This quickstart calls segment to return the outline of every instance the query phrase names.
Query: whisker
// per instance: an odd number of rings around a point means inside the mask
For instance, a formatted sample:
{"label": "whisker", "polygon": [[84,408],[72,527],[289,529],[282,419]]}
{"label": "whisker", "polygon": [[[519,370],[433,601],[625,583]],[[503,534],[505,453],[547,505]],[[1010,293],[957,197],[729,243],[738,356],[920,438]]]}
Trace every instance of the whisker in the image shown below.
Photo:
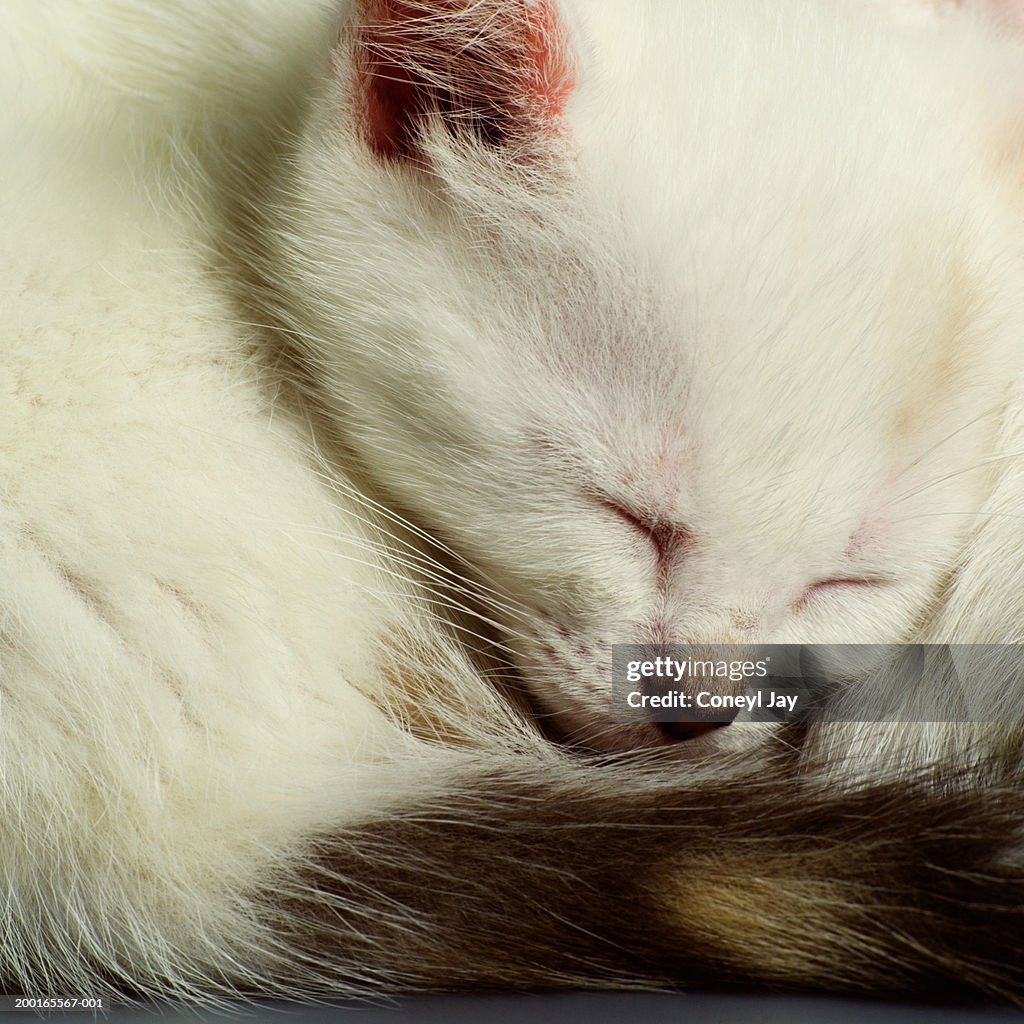
{"label": "whisker", "polygon": [[[456,602],[442,591],[431,587],[422,586],[399,592],[386,592],[364,587],[362,592],[388,596],[393,602],[396,598],[415,601],[430,607],[432,603],[426,600],[427,596],[435,598],[437,603],[451,610],[460,612],[515,639],[528,640],[527,635],[510,628],[507,623],[497,621],[488,617],[470,606]],[[408,583],[408,578],[397,570],[375,561],[356,558],[355,556],[329,549],[316,549],[323,555],[342,559],[355,565],[359,565],[384,574],[403,583]],[[497,642],[485,637],[479,637],[493,646],[498,646]]]}
{"label": "whisker", "polygon": [[[481,581],[479,572],[463,557],[422,529],[385,506],[363,494],[347,481],[337,479],[333,473],[323,472],[325,482],[332,483],[359,504],[382,516],[462,565],[475,569],[473,578],[458,575],[446,565],[433,561],[433,565],[444,575],[454,577],[467,585],[467,591],[508,613],[529,614],[529,609],[525,605]],[[431,555],[418,549],[410,542],[383,530],[380,524],[373,520],[364,517],[358,520],[383,533],[390,541],[408,551],[414,552],[418,558],[429,559]]]}
{"label": "whisker", "polygon": [[1010,512],[993,511],[989,512],[985,511],[957,512],[951,511],[921,512],[912,516],[902,517],[892,521],[896,523],[911,522],[923,518],[954,516],[974,518],[1006,518],[1018,520],[1024,520],[1024,513],[1018,514]]}
{"label": "whisker", "polygon": [[1024,450],[991,456],[971,465],[933,479],[912,490],[896,496],[883,504],[883,508],[915,497],[936,486],[955,478],[991,465],[1024,457]]}

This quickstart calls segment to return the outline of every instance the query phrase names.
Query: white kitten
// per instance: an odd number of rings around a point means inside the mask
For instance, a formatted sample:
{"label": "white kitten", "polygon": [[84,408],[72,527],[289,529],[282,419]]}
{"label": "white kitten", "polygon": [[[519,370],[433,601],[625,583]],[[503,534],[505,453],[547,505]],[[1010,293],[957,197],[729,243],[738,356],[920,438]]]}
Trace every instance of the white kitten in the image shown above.
{"label": "white kitten", "polygon": [[[608,738],[606,661],[610,642],[898,643],[913,639],[1017,642],[1024,614],[948,585],[977,529],[1018,534],[1014,519],[994,526],[996,507],[1012,512],[1014,498],[992,493],[1011,468],[1021,360],[1021,253],[1012,165],[1002,176],[996,144],[1003,111],[985,94],[1018,70],[1020,52],[991,46],[987,69],[967,37],[945,62],[869,24],[836,23],[826,7],[726,3],[649,12],[657,31],[637,32],[635,10],[590,2],[575,13],[588,60],[557,55],[535,73],[540,96],[521,101],[518,80],[490,82],[479,112],[441,86],[417,86],[476,128],[483,144],[469,150],[454,129],[409,144],[406,123],[392,109],[417,83],[385,86],[367,102],[347,60],[313,112],[280,193],[260,206],[274,218],[270,274],[287,289],[283,302],[330,411],[380,486],[481,570],[518,609],[512,643],[526,684],[565,727]],[[425,64],[424,81],[434,75],[432,41],[413,34],[388,40],[394,65]],[[373,101],[369,146],[343,119]],[[1006,547],[986,539],[971,568],[995,551],[1004,572]],[[533,101],[550,121],[505,124],[528,116]],[[943,601],[948,625],[930,632]]]}
{"label": "white kitten", "polygon": [[[558,735],[609,750],[667,743],[657,726],[617,726],[608,709],[610,643],[1020,641],[1020,382],[1024,280],[1019,230],[1020,52],[964,22],[926,39],[804,0],[623,5],[612,0],[375,0],[252,4],[104,1],[89,8],[4,9],[0,303],[4,309],[0,449],[0,854],[8,909],[0,958],[8,984],[29,991],[207,996],[215,993],[735,981],[845,990],[961,990],[1020,997],[1017,734],[998,727],[733,728],[687,745],[693,759],[591,763],[547,742],[490,684],[494,640],[505,643],[528,701]],[[946,785],[976,761],[970,785]]]}

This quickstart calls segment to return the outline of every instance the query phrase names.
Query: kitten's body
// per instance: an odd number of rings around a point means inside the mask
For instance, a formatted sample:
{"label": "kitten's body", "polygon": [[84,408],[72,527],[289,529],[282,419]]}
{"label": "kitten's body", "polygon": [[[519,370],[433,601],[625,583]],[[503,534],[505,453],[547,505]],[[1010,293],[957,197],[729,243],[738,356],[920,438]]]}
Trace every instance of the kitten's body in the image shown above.
{"label": "kitten's body", "polygon": [[[693,746],[706,760],[651,767],[578,763],[541,738],[496,696],[473,652],[475,625],[442,622],[430,599],[453,599],[416,527],[440,537],[485,582],[477,598],[501,630],[538,708],[597,745],[636,746],[659,736],[611,728],[602,701],[604,646],[613,639],[1021,641],[1024,587],[999,585],[1022,569],[1019,382],[1024,293],[1011,158],[979,63],[1012,65],[1008,48],[982,37],[943,40],[957,86],[942,84],[919,42],[782,4],[679,4],[681,13],[581,0],[542,24],[550,44],[501,54],[531,62],[542,113],[506,96],[499,66],[470,131],[407,135],[400,102],[349,48],[434,60],[430,40],[391,34],[398,3],[294,6],[103,2],[84,9],[4,10],[0,296],[4,352],[0,369],[0,851],[6,905],[0,974],[27,990],[137,989],[145,993],[690,982],[707,979],[866,990],[936,985],[1021,995],[1017,749],[1000,727],[855,727],[810,739],[737,727]],[[829,605],[800,620],[804,589],[830,575],[851,534],[895,581],[882,607]],[[841,345],[865,326],[854,367],[827,406],[817,400],[823,337]],[[995,758],[1005,774],[965,788],[941,785],[978,760],[989,775]],[[914,532],[880,522],[874,505],[896,502]],[[401,533],[370,494],[408,512],[415,525]],[[750,105],[756,67],[767,75],[763,110]],[[846,791],[838,778],[856,769],[866,788]],[[763,124],[786,110],[802,111],[777,131]]]}

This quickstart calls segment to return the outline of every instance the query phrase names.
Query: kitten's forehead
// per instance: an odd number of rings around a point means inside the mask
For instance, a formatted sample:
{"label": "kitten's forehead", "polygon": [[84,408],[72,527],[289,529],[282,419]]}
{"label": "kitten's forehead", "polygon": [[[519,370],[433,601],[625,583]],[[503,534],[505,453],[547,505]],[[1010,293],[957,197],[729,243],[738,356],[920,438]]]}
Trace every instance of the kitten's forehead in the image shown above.
{"label": "kitten's forehead", "polygon": [[584,173],[643,238],[688,247],[694,260],[720,265],[728,255],[741,271],[746,257],[795,262],[805,259],[838,262],[844,238],[863,247],[876,244],[871,231],[917,206],[929,214],[954,197],[977,143],[970,126],[976,111],[935,100],[930,63],[878,29],[865,38],[864,26],[837,20],[830,6],[783,0],[776,4],[721,0],[714,4],[622,5],[600,0],[578,3],[585,37],[593,34],[599,43],[585,49],[580,82],[568,112]]}
{"label": "kitten's forehead", "polygon": [[697,144],[690,139],[692,115],[681,101],[679,122],[649,140],[640,132],[584,168],[598,190],[605,189],[619,236],[658,310],[637,328],[660,358],[650,370],[648,399],[686,408],[688,431],[701,448],[718,449],[736,437],[768,442],[776,462],[811,445],[837,454],[870,425],[876,436],[900,443],[942,426],[942,401],[964,383],[972,353],[971,341],[990,301],[991,255],[978,249],[985,232],[976,219],[971,188],[962,185],[962,154],[950,152],[946,135],[924,131],[917,154],[906,152],[917,140],[894,140],[885,124],[872,124],[870,107],[851,126],[808,102],[806,112],[797,107],[786,125],[718,124]]}

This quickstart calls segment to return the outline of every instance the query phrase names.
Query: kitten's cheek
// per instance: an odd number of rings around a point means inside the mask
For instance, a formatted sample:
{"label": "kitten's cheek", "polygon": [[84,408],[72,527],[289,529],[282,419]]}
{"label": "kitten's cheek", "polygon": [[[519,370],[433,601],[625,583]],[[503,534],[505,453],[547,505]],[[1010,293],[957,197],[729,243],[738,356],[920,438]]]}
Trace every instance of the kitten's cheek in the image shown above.
{"label": "kitten's cheek", "polygon": [[514,659],[523,688],[528,695],[538,724],[546,735],[556,742],[585,749],[613,752],[651,748],[664,745],[665,741],[656,724],[647,722],[629,723],[616,721],[613,712],[612,682],[608,670],[587,644],[577,639],[567,630],[556,630],[552,636],[521,643]]}

